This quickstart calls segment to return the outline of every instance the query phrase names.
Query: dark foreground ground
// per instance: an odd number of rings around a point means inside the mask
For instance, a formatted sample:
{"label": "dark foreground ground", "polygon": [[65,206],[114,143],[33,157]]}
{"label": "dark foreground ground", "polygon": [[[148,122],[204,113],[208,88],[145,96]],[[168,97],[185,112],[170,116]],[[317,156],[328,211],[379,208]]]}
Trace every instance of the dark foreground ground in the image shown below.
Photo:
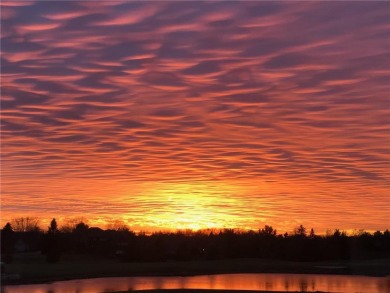
{"label": "dark foreground ground", "polygon": [[[238,259],[207,261],[187,261],[183,262],[173,261],[153,263],[120,262],[114,259],[94,258],[76,255],[64,255],[59,263],[52,264],[46,263],[44,257],[40,254],[27,254],[15,256],[14,262],[5,266],[5,276],[2,271],[2,284],[21,284],[44,283],[62,280],[104,277],[149,276],[183,276],[232,273],[288,273],[317,274],[344,274],[353,275],[386,276],[390,275],[390,259],[379,259],[326,262],[296,262],[255,259]],[[194,290],[165,290],[163,292],[195,292]],[[209,289],[197,292],[208,293]],[[153,293],[158,291],[147,291]]]}

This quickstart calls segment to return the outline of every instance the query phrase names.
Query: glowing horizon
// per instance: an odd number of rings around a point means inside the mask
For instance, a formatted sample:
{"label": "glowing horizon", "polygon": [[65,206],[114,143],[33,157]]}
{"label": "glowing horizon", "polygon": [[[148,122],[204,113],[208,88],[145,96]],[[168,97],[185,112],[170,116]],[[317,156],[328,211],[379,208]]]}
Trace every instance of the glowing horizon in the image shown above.
{"label": "glowing horizon", "polygon": [[279,230],[290,231],[300,224],[322,233],[327,229],[382,231],[390,228],[389,165],[389,95],[390,41],[389,30],[390,4],[385,2],[301,2],[297,5],[288,1],[268,2],[162,2],[110,1],[95,3],[87,1],[1,1],[1,80],[1,145],[2,149],[1,184],[1,225],[19,216],[39,217],[45,221],[83,216],[95,225],[103,226],[117,220],[124,221],[134,230],[230,228],[257,229],[269,224]]}
{"label": "glowing horizon", "polygon": [[[326,212],[326,218],[332,219],[332,224],[325,223],[321,225],[315,219],[317,215],[312,212],[324,213],[320,207],[312,207],[311,213],[300,213],[300,219],[291,220],[297,212],[296,210],[288,211],[289,207],[293,206],[295,201],[301,202],[303,208],[307,208],[309,202],[303,197],[290,197],[283,199],[280,194],[288,193],[289,185],[283,190],[269,183],[263,183],[261,188],[249,186],[250,181],[245,184],[238,185],[238,183],[223,187],[212,183],[206,184],[197,182],[192,184],[150,183],[141,187],[143,194],[137,194],[136,197],[116,196],[114,201],[82,201],[84,210],[95,209],[94,213],[84,214],[69,211],[73,206],[66,198],[56,198],[53,202],[53,206],[46,206],[47,214],[33,213],[34,204],[41,205],[37,203],[31,203],[31,212],[14,213],[11,218],[2,218],[3,227],[6,222],[18,217],[30,216],[39,218],[40,227],[45,230],[49,224],[51,219],[55,217],[60,226],[78,223],[82,221],[93,227],[106,228],[116,224],[123,224],[132,230],[138,232],[150,232],[161,231],[223,229],[256,230],[261,229],[267,224],[278,230],[278,234],[292,233],[296,227],[302,224],[309,230],[314,227],[316,234],[325,234],[328,230],[339,229],[350,234],[354,231],[363,230],[369,232],[382,231],[387,230],[386,226],[379,228],[362,224],[358,226],[352,224],[346,225],[345,218],[340,217],[338,209]],[[248,198],[248,194],[271,190],[275,194],[268,196]],[[372,218],[371,209],[362,216]],[[56,211],[60,209],[64,211],[59,217]],[[138,213],[125,211],[134,209],[134,205]],[[254,214],[253,208],[260,209]]]}

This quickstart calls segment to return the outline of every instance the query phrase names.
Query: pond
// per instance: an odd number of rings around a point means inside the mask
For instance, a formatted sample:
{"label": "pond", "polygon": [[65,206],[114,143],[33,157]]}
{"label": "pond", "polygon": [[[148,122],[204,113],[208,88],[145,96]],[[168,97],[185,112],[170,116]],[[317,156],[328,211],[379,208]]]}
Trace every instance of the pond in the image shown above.
{"label": "pond", "polygon": [[348,293],[362,292],[377,293],[390,292],[390,277],[384,277],[353,276],[339,275],[280,274],[222,274],[218,275],[209,275],[182,277],[178,276],[172,277],[126,277],[85,279],[55,282],[48,284],[20,285],[4,286],[3,293],[76,293],[94,293],[101,292],[118,291],[150,289],[223,289],[238,290],[242,289],[249,290],[284,291],[286,292],[303,291],[343,292]]}

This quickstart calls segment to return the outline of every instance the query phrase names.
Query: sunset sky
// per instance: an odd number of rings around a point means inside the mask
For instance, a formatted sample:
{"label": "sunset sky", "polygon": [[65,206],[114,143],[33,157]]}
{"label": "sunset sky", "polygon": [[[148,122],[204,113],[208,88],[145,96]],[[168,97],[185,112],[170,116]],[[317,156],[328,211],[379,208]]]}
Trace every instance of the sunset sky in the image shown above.
{"label": "sunset sky", "polygon": [[13,218],[23,216],[37,216],[45,223],[55,217],[60,222],[67,218],[84,217],[93,225],[104,227],[116,220],[124,221],[134,230],[221,228],[259,229],[268,223],[283,233],[301,224],[322,233],[328,228],[379,230],[390,228],[389,156],[390,130],[389,78],[390,60],[390,2],[360,1],[223,2],[39,1],[1,1],[1,225]]}

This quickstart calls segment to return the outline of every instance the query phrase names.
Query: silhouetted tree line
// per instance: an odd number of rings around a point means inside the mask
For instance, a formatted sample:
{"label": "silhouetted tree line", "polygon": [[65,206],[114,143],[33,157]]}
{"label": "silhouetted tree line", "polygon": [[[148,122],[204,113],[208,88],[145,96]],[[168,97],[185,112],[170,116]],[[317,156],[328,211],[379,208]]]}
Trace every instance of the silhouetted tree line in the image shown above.
{"label": "silhouetted tree line", "polygon": [[337,229],[324,236],[317,236],[312,228],[308,234],[306,228],[302,225],[296,228],[293,234],[278,234],[275,229],[267,225],[257,231],[244,231],[232,229],[216,230],[164,232],[158,232],[148,235],[144,233],[136,234],[124,226],[105,230],[95,227],[89,227],[85,222],[80,222],[71,228],[63,229],[58,229],[56,220],[54,218],[46,231],[41,230],[36,224],[26,228],[26,220],[13,223],[25,223],[14,229],[11,223],[7,223],[1,231],[1,246],[2,262],[12,262],[14,254],[31,251],[39,251],[46,256],[46,261],[52,263],[60,261],[62,254],[81,254],[117,258],[118,260],[139,262],[176,260],[180,261],[193,260],[210,260],[234,258],[259,258],[281,260],[308,261],[360,259],[369,258],[385,258],[390,257],[390,231],[370,233],[361,231],[350,236]]}

